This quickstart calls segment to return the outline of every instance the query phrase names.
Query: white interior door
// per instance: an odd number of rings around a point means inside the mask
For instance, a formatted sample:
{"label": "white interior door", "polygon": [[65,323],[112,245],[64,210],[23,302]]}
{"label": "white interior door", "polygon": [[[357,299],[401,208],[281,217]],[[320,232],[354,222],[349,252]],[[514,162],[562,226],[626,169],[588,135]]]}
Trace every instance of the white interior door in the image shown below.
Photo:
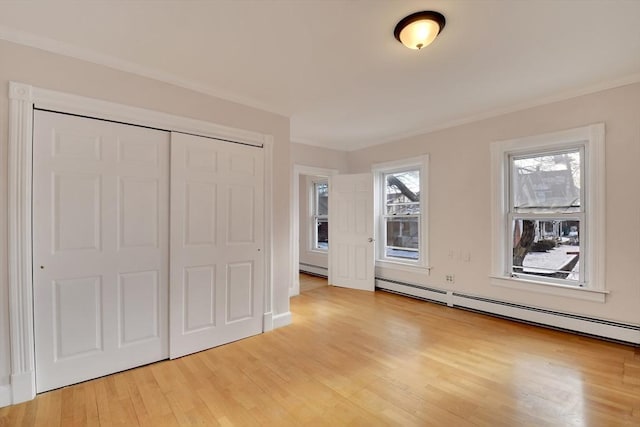
{"label": "white interior door", "polygon": [[329,208],[329,281],[332,285],[364,290],[374,291],[375,271],[373,221],[373,181],[372,174],[356,174],[352,175],[335,175],[330,177]]}
{"label": "white interior door", "polygon": [[36,110],[34,117],[33,193],[34,326],[35,330],[37,391],[41,392],[163,359],[168,356],[168,177],[169,133],[160,131]]}
{"label": "white interior door", "polygon": [[170,357],[174,358],[261,333],[263,329],[264,270],[265,266],[264,247],[264,170],[263,149],[173,132],[171,146],[171,258]]}

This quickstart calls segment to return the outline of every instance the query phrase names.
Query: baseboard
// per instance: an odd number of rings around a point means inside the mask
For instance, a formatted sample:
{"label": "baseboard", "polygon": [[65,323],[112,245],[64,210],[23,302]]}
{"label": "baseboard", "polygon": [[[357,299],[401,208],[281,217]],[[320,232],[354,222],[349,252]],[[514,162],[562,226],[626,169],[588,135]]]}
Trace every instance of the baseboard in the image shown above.
{"label": "baseboard", "polygon": [[31,400],[36,396],[35,375],[34,371],[13,375],[11,377],[11,404],[16,404]]}
{"label": "baseboard", "polygon": [[267,332],[273,330],[273,316],[272,312],[268,312],[263,315],[263,332]]}
{"label": "baseboard", "polygon": [[447,291],[441,290],[434,288],[388,279],[377,277],[375,283],[376,288],[411,297],[419,298],[419,299],[442,304],[448,304]]}
{"label": "baseboard", "polygon": [[300,262],[299,265],[299,270],[300,272],[317,276],[327,278],[328,276],[328,268],[320,266],[304,263]]}
{"label": "baseboard", "polygon": [[12,404],[11,393],[11,389],[10,385],[1,385],[0,388],[0,408],[3,407],[8,406]]}
{"label": "baseboard", "polygon": [[461,293],[442,290],[399,281],[380,278],[376,278],[376,287],[380,289],[433,302],[444,304],[457,308],[470,310],[513,320],[591,336],[638,346],[640,345],[640,325],[612,321],[518,304]]}
{"label": "baseboard", "polygon": [[292,323],[292,316],[291,312],[288,312],[279,314],[272,316],[273,322],[273,329],[275,329],[289,325]]}

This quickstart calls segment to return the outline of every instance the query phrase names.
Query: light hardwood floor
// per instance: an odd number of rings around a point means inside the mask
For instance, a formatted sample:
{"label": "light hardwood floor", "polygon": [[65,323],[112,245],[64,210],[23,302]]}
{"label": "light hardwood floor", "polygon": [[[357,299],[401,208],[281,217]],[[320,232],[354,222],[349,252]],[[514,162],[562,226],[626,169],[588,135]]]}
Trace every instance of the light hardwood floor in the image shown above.
{"label": "light hardwood floor", "polygon": [[34,401],[0,409],[0,426],[164,425],[245,426],[342,426],[346,425],[443,426],[640,426],[640,351],[631,347],[534,327],[380,292],[373,293],[323,286],[291,299],[294,324],[258,336],[175,360],[166,361],[39,395]]}
{"label": "light hardwood floor", "polygon": [[328,286],[328,282],[327,278],[320,277],[303,273],[299,273],[300,291],[301,293],[323,287]]}

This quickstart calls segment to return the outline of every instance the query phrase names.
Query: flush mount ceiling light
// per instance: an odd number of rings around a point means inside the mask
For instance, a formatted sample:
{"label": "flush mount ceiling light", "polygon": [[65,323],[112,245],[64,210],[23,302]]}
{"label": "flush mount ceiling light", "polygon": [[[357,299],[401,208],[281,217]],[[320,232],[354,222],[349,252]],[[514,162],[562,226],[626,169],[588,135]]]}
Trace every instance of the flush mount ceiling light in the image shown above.
{"label": "flush mount ceiling light", "polygon": [[445,26],[445,17],[440,13],[433,11],[420,11],[412,14],[402,19],[396,26],[394,31],[394,35],[397,40],[410,49],[418,50],[432,43]]}

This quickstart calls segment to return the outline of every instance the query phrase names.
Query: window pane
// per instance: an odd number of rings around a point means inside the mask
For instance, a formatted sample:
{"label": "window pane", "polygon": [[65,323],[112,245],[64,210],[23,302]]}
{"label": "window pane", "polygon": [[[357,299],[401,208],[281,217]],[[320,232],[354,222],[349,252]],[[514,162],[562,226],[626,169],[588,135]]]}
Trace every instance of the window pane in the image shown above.
{"label": "window pane", "polygon": [[317,219],[316,225],[317,223],[316,237],[317,235],[316,248],[319,249],[324,249],[324,250],[328,249],[328,219]]}
{"label": "window pane", "polygon": [[325,182],[321,183],[315,183],[315,205],[316,215],[328,215],[328,183]]}
{"label": "window pane", "polygon": [[580,248],[580,222],[576,220],[568,220],[556,219],[550,220],[518,219],[513,221],[513,252],[512,273],[517,274],[526,274],[567,280],[579,282],[580,278],[580,266],[579,262]]}
{"label": "window pane", "polygon": [[510,160],[512,164],[511,177],[511,187],[513,208],[515,212],[575,212],[580,211],[581,161],[581,154],[580,149],[568,152],[543,154],[526,157],[514,157]]}
{"label": "window pane", "polygon": [[385,255],[389,257],[418,260],[419,256],[419,217],[404,217],[393,218],[386,218],[386,236]]}
{"label": "window pane", "polygon": [[420,185],[419,170],[406,171],[388,174],[385,175],[386,191],[386,197],[385,201],[386,207],[386,214],[393,215],[420,214]]}

